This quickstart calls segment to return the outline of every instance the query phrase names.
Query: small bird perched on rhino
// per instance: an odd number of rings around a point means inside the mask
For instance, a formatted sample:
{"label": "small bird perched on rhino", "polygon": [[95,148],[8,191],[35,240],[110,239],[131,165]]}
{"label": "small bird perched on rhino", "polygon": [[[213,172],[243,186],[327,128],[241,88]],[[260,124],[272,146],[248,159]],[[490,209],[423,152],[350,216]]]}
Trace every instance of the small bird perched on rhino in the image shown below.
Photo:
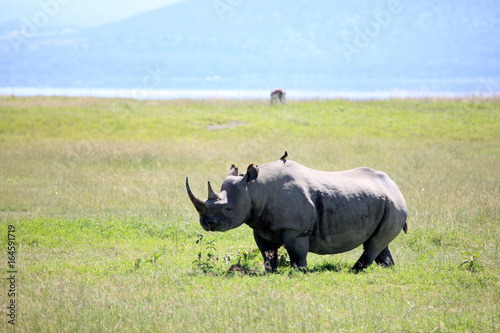
{"label": "small bird perched on rhino", "polygon": [[286,150],[284,154],[280,159],[280,160],[284,162],[286,161],[288,156],[288,152]]}
{"label": "small bird perched on rhino", "polygon": [[245,174],[238,174],[238,169],[232,164],[229,174],[222,184],[220,193],[216,193],[208,182],[208,200],[202,200],[193,195],[186,177],[186,187],[189,197],[199,214],[201,226],[207,231],[226,231],[237,227],[245,223],[253,229],[254,238],[264,259],[266,271],[271,272],[277,269],[278,261],[278,249],[283,245],[289,255],[292,266],[305,269],[307,265],[306,259],[308,252],[319,254],[333,254],[345,252],[363,245],[364,251],[353,267],[353,271],[361,271],[374,262],[381,265],[390,266],[395,264],[388,245],[403,230],[407,233],[407,205],[398,187],[385,173],[364,167],[340,172],[329,172],[314,170],[292,161],[286,160],[287,154],[278,161],[268,163],[258,166],[250,165]]}

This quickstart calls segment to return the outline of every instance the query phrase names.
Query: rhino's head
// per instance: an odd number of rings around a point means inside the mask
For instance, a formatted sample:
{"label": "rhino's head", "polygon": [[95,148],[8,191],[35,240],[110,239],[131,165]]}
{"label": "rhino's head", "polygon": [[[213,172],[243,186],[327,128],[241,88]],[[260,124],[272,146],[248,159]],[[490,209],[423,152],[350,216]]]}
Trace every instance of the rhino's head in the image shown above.
{"label": "rhino's head", "polygon": [[222,185],[220,193],[214,192],[209,181],[208,183],[208,200],[202,200],[194,196],[189,186],[188,178],[186,178],[186,187],[190,199],[200,215],[200,223],[203,228],[208,231],[226,231],[237,227],[244,223],[250,215],[251,211],[251,200],[247,185],[250,182],[256,179],[258,175],[258,166],[254,167],[253,164],[249,166],[245,175],[239,175],[236,167],[232,165],[230,172]]}

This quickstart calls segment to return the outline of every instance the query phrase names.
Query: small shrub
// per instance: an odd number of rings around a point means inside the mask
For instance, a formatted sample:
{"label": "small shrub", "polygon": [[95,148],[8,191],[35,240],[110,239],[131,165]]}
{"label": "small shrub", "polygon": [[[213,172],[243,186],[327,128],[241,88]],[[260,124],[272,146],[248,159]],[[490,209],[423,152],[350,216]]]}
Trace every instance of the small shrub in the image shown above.
{"label": "small shrub", "polygon": [[284,248],[280,248],[278,251],[278,267],[286,267],[290,266],[290,259],[288,253]]}
{"label": "small shrub", "polygon": [[478,263],[478,258],[482,256],[479,254],[481,253],[477,252],[472,253],[468,251],[466,251],[462,253],[462,258],[460,259],[464,260],[460,265],[459,267],[466,270],[470,272],[476,272],[482,270],[482,266]]}
{"label": "small shrub", "polygon": [[158,252],[153,254],[149,257],[144,258],[146,259],[138,258],[136,259],[134,263],[134,267],[136,271],[137,270],[140,269],[141,263],[147,264],[148,263],[155,265],[156,265],[159,257],[163,255],[164,252]]}
{"label": "small shrub", "polygon": [[198,234],[198,239],[196,240],[196,244],[199,244],[200,248],[197,259],[193,261],[193,265],[204,273],[218,273],[216,267],[219,260],[219,256],[217,254],[217,249],[215,245],[215,241],[213,240],[208,241],[204,242],[202,234]]}

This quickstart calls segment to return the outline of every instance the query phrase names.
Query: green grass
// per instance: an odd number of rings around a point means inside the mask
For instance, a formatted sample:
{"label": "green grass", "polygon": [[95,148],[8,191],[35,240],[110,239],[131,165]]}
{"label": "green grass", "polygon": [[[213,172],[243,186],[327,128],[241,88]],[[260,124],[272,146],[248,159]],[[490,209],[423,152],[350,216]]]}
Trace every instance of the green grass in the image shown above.
{"label": "green grass", "polygon": [[[8,224],[16,227],[17,247],[17,329],[24,331],[256,331],[273,332],[296,331],[500,331],[500,101],[496,99],[416,99],[376,101],[293,101],[287,106],[270,107],[266,101],[145,101],[114,99],[47,97],[20,98],[0,96],[0,235],[6,259]],[[357,276],[349,270],[361,253],[361,249],[333,256],[308,255],[308,274],[281,267],[277,274],[264,274],[262,259],[256,256],[251,229],[245,226],[225,233],[205,233],[199,225],[197,215],[185,192],[184,179],[189,176],[193,191],[200,196],[206,195],[206,180],[218,188],[233,163],[244,170],[249,163],[260,164],[277,159],[288,149],[289,158],[312,168],[335,171],[366,165],[387,172],[401,188],[409,206],[409,234],[400,236],[390,245],[397,265],[389,270],[373,266]],[[0,329],[10,329],[6,313],[8,282],[4,279],[0,293]],[[465,252],[481,254],[473,260],[474,272],[462,263]],[[228,272],[239,261],[251,274]],[[7,277],[7,260],[3,259],[2,278]],[[214,131],[210,125],[230,125]]]}

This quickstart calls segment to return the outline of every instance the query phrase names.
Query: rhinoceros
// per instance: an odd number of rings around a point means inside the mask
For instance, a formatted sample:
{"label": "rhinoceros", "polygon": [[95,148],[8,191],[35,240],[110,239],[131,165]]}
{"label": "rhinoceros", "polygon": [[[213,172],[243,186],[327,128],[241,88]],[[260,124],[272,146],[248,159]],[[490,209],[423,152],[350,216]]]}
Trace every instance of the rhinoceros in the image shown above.
{"label": "rhinoceros", "polygon": [[407,205],[398,187],[385,173],[365,167],[344,171],[332,172],[314,170],[292,161],[283,159],[261,165],[249,165],[245,174],[239,174],[237,168],[232,164],[229,174],[222,184],[220,193],[216,193],[208,181],[208,200],[202,200],[193,195],[186,177],[186,187],[189,197],[199,214],[201,226],[207,231],[226,231],[246,224],[252,228],[255,241],[263,257],[266,271],[271,272],[276,270],[278,263],[278,249],[283,245],[289,255],[291,265],[300,269],[306,269],[308,252],[322,255],[342,253],[363,245],[364,251],[352,269],[357,272],[366,268],[375,261],[378,265],[389,266],[395,264],[388,245],[402,231],[407,232]]}

